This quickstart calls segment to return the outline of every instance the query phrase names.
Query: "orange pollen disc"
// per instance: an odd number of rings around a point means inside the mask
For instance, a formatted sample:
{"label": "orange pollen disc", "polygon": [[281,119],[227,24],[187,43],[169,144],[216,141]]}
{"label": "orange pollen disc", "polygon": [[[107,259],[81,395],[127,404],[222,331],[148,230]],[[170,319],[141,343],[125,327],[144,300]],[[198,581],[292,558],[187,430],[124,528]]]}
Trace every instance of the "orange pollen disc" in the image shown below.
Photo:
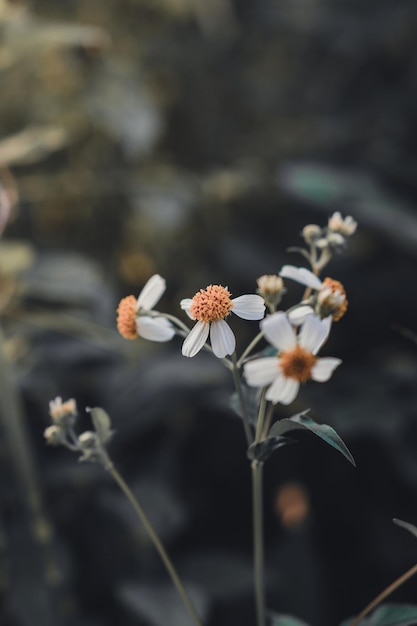
{"label": "orange pollen disc", "polygon": [[122,299],[119,304],[117,310],[117,328],[120,334],[126,339],[134,339],[138,337],[136,326],[137,304],[136,298],[132,295],[130,295]]}
{"label": "orange pollen disc", "polygon": [[194,319],[205,322],[210,322],[220,320],[224,318],[229,314],[233,304],[230,298],[231,294],[227,289],[220,285],[210,285],[204,290],[202,289],[194,295],[190,309],[190,314]]}
{"label": "orange pollen disc", "polygon": [[311,379],[311,371],[317,360],[317,357],[300,346],[297,346],[291,350],[283,352],[280,356],[280,367],[285,377],[294,379],[300,382],[304,382],[307,380]]}
{"label": "orange pollen disc", "polygon": [[345,313],[348,307],[348,301],[346,297],[346,292],[343,284],[336,280],[326,277],[323,282],[323,289],[329,289],[332,291],[322,304],[329,310],[329,315],[332,314],[333,321],[338,321]]}

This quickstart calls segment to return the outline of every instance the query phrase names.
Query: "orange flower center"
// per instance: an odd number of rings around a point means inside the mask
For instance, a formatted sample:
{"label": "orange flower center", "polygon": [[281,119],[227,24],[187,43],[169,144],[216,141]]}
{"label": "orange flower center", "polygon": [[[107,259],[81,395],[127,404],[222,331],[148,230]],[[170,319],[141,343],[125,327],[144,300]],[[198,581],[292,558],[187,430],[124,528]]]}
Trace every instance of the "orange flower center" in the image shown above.
{"label": "orange flower center", "polygon": [[229,314],[233,304],[230,298],[231,294],[227,289],[220,285],[210,285],[204,290],[202,289],[194,295],[190,309],[190,313],[193,318],[207,323],[225,318]]}
{"label": "orange flower center", "polygon": [[280,354],[280,367],[285,377],[294,379],[300,382],[304,382],[311,378],[311,371],[317,360],[317,357],[300,346],[296,346],[296,347]]}
{"label": "orange flower center", "polygon": [[117,328],[120,334],[126,339],[134,339],[138,337],[138,334],[136,329],[137,301],[133,294],[122,299],[118,305],[117,314]]}
{"label": "orange flower center", "polygon": [[320,293],[325,295],[321,299],[319,293],[319,299],[321,310],[321,316],[325,317],[331,314],[334,321],[338,321],[345,313],[348,306],[348,302],[346,296],[346,292],[343,285],[339,281],[326,277],[323,282],[323,286]]}

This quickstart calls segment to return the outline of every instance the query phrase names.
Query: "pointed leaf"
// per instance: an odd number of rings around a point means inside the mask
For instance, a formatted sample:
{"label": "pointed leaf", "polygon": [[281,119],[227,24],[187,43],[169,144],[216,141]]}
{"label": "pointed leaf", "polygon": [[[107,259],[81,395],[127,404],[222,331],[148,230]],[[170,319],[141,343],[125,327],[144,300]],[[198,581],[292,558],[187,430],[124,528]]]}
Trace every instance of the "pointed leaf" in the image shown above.
{"label": "pointed leaf", "polygon": [[[398,604],[392,603],[382,605],[375,610],[371,615],[366,617],[359,622],[358,626],[414,626],[417,622],[417,606],[406,604]],[[344,620],[340,626],[350,626],[355,617],[351,617],[350,619]]]}
{"label": "pointed leaf", "polygon": [[99,440],[101,444],[107,443],[111,437],[113,433],[111,429],[111,423],[109,415],[100,407],[95,407],[85,409],[90,413],[93,424]]}
{"label": "pointed leaf", "polygon": [[410,523],[400,520],[396,518],[393,518],[393,522],[399,526],[403,528],[404,528],[410,532],[416,537],[417,537],[417,527],[414,525]]}
{"label": "pointed leaf", "polygon": [[270,613],[269,626],[309,626],[306,622],[294,616],[285,614],[280,614]]}
{"label": "pointed leaf", "polygon": [[253,461],[264,462],[270,457],[273,452],[279,448],[289,444],[298,443],[290,437],[280,436],[278,437],[269,437],[263,441],[258,443],[254,443],[250,445],[247,451],[247,457]]}
{"label": "pointed leaf", "polygon": [[370,624],[373,626],[414,626],[417,622],[417,606],[405,604],[393,604],[385,604],[381,606],[374,611],[371,617]]}
{"label": "pointed leaf", "polygon": [[355,466],[355,462],[349,450],[342,440],[333,428],[326,424],[318,424],[311,418],[306,416],[306,411],[288,418],[280,420],[274,424],[271,428],[268,436],[278,437],[290,431],[298,429],[305,429],[312,432],[338,451],[350,462]]}

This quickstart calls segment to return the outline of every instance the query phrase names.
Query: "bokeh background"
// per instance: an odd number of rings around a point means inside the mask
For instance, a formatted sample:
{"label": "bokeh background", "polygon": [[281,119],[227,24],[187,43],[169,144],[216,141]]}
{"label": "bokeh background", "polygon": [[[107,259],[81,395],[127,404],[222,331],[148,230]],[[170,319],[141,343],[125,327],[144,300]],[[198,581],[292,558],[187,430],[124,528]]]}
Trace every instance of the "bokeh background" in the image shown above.
{"label": "bokeh background", "polygon": [[[417,208],[417,77],[417,5],[411,0],[76,0],[25,2],[0,0],[0,221],[4,230],[0,245],[0,307],[4,339],[1,359],[0,520],[0,623],[5,626],[188,626],[188,619],[147,537],[114,484],[100,467],[78,461],[67,450],[46,447],[42,433],[49,423],[47,402],[56,396],[75,398],[81,411],[80,429],[90,428],[85,406],[102,406],[111,415],[116,433],[109,452],[159,531],[208,626],[253,626],[250,475],[241,423],[228,404],[233,384],[227,371],[206,353],[191,360],[181,357],[179,339],[163,345],[121,339],[115,328],[115,310],[120,297],[137,293],[154,272],[168,280],[160,309],[181,316],[178,301],[210,283],[227,284],[235,296],[254,292],[258,275],[277,272],[284,263],[302,264],[303,259],[287,249],[301,244],[300,231],[308,223],[324,224],[335,209],[353,216],[360,225],[346,252],[333,259],[327,273],[344,283],[349,297],[349,313],[335,326],[323,353],[343,358],[344,362],[327,385],[306,385],[291,408],[278,410],[277,417],[311,408],[312,416],[335,427],[358,462],[355,470],[337,452],[312,436],[299,434],[299,445],[278,450],[265,467],[265,528],[268,608],[295,615],[313,626],[334,626],[355,613],[417,560],[417,540],[392,522],[393,516],[417,524]],[[234,319],[240,349],[253,337],[258,325]],[[417,604],[417,581],[411,580],[395,593],[394,600]],[[296,284],[288,286],[287,302],[295,302],[302,292]]]}

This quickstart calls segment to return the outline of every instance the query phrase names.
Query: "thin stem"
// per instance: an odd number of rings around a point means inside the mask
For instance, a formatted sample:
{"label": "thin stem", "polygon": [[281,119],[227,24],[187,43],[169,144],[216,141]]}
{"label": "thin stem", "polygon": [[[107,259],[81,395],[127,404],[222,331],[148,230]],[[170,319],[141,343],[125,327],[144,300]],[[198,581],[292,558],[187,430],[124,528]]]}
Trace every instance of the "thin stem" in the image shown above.
{"label": "thin stem", "polygon": [[202,626],[202,623],[177,573],[172,562],[153,527],[145,513],[129,487],[107,456],[103,460],[104,466],[126,496],[133,507],[145,528],[152,542],[159,554],[173,582],[196,626]]}
{"label": "thin stem", "polygon": [[251,465],[252,473],[253,507],[253,538],[254,560],[254,578],[257,626],[265,626],[265,617],[266,613],[265,606],[264,565],[263,521],[263,501],[262,484],[263,464],[257,461],[253,461]]}
{"label": "thin stem", "polygon": [[397,579],[383,591],[371,602],[362,610],[350,625],[351,626],[357,626],[364,617],[377,606],[387,597],[410,578],[417,573],[417,564],[412,567]]}
{"label": "thin stem", "polygon": [[262,431],[261,440],[265,439],[267,436],[270,429],[272,417],[274,410],[274,406],[271,402],[270,404],[267,411],[265,416],[263,429]]}
{"label": "thin stem", "polygon": [[253,437],[248,415],[241,382],[238,365],[236,359],[236,353],[234,352],[232,356],[232,367],[231,369],[235,386],[237,393],[242,415],[243,423],[248,447],[251,445]]}
{"label": "thin stem", "polygon": [[267,404],[266,395],[267,387],[264,387],[262,391],[258,413],[256,431],[255,439],[255,443],[259,443],[262,439],[262,435],[264,428],[264,421],[266,408]]}
{"label": "thin stem", "polygon": [[238,361],[237,362],[237,366],[239,369],[242,365],[245,359],[250,353],[257,344],[263,337],[263,331],[260,331],[255,337],[249,344],[242,354]]}

